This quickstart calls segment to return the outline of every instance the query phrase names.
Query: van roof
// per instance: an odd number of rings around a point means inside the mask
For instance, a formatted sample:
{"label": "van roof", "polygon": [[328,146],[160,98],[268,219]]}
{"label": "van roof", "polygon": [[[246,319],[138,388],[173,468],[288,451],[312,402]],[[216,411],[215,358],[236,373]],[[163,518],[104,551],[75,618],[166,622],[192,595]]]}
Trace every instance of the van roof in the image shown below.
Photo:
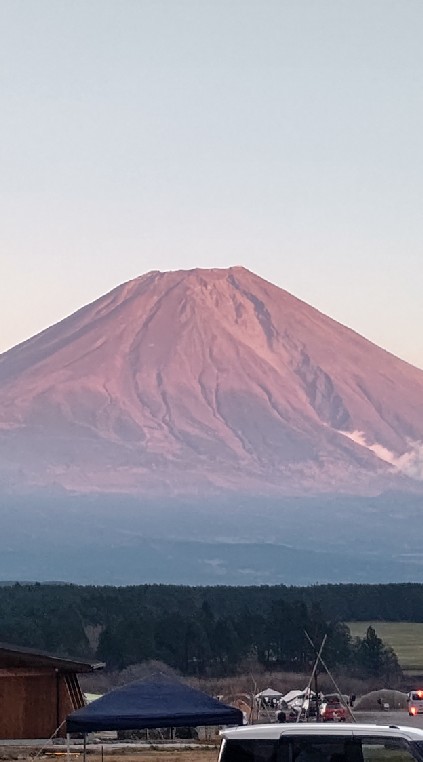
{"label": "van roof", "polygon": [[383,725],[351,723],[334,724],[308,723],[272,723],[274,724],[251,725],[223,730],[220,735],[226,739],[248,738],[255,739],[277,739],[284,736],[314,735],[335,735],[346,736],[350,735],[387,736],[394,738],[399,737],[412,741],[423,741],[423,730],[408,726]]}

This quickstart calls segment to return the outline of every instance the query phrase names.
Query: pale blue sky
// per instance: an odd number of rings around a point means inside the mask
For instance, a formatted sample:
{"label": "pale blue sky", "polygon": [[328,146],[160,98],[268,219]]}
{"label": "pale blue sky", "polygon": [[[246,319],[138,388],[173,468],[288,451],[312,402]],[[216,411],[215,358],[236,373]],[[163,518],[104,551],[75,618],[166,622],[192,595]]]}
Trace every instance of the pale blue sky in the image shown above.
{"label": "pale blue sky", "polygon": [[0,197],[1,207],[0,351],[7,349],[117,285],[148,270],[245,265],[400,356],[423,367],[423,145],[423,1],[416,0],[0,0]]}

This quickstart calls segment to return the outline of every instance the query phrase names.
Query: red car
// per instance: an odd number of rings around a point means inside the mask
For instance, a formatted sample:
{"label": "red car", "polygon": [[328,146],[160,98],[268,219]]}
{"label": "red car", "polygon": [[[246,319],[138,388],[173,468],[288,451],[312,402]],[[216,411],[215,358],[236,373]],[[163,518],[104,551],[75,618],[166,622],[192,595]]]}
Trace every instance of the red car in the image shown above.
{"label": "red car", "polygon": [[322,703],[319,712],[321,721],[325,722],[330,721],[346,722],[349,717],[349,713],[347,708],[337,699],[332,699],[332,698]]}

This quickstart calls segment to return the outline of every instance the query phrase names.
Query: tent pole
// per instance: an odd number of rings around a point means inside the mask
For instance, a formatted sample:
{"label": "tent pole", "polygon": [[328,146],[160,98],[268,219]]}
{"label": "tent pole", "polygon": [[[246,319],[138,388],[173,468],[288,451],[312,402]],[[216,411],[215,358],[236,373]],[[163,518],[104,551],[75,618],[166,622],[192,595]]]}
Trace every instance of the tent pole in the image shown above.
{"label": "tent pole", "polygon": [[83,762],[86,762],[86,735],[84,732],[83,749]]}
{"label": "tent pole", "polygon": [[67,762],[70,762],[70,735],[68,732],[66,735],[67,753]]}

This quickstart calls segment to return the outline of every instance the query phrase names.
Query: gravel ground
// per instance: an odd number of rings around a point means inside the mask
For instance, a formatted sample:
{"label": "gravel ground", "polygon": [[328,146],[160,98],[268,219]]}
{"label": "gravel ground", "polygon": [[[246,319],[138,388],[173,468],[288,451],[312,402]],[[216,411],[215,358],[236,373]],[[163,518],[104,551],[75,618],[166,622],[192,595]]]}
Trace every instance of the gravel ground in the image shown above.
{"label": "gravel ground", "polygon": [[423,714],[414,717],[410,717],[407,711],[397,711],[395,712],[355,712],[354,715],[358,722],[364,723],[390,725],[398,725],[405,726],[409,725],[418,728],[423,729]]}

